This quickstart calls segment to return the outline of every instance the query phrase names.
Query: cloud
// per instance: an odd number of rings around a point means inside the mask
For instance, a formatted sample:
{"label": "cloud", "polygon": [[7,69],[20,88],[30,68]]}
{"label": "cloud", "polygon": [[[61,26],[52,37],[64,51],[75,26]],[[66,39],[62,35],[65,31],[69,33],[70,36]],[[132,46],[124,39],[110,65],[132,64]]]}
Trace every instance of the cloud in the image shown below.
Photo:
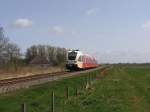
{"label": "cloud", "polygon": [[60,34],[64,33],[64,29],[60,26],[53,26],[50,30],[50,32],[56,34]]}
{"label": "cloud", "polygon": [[97,10],[97,8],[94,8],[90,9],[86,11],[86,15],[91,15],[96,14]]}
{"label": "cloud", "polygon": [[150,28],[150,20],[149,20],[145,22],[142,26],[142,28]]}
{"label": "cloud", "polygon": [[31,27],[33,25],[33,21],[32,21],[28,19],[22,18],[20,18],[16,20],[13,24],[14,27],[19,28],[24,28]]}

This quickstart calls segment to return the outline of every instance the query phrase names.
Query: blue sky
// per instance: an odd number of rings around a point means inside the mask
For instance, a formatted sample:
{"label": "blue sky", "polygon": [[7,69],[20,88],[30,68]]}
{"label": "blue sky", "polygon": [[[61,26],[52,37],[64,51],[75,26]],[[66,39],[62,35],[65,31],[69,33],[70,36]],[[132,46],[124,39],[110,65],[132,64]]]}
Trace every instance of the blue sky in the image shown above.
{"label": "blue sky", "polygon": [[11,41],[16,43],[20,46],[22,51],[34,44],[45,44],[62,47],[75,49],[79,49],[97,56],[99,62],[150,62],[150,12],[150,0],[0,0],[0,24],[5,28],[5,34],[9,37]]}

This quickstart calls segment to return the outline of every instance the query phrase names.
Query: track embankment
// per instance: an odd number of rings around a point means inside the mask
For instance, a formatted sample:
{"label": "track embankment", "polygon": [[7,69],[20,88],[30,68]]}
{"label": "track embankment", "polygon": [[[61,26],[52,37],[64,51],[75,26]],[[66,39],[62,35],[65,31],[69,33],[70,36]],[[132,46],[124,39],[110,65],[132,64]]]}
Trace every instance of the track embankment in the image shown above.
{"label": "track embankment", "polygon": [[82,74],[82,73],[86,73],[91,72],[95,70],[108,68],[108,66],[102,66],[97,68],[85,70],[83,71],[71,72],[63,71],[65,72],[60,72],[45,74],[40,74],[32,76],[23,77],[17,78],[8,79],[4,80],[0,80],[0,93],[4,93],[13,91],[19,89],[24,88],[28,88],[32,86],[46,83],[52,81],[60,80],[61,79],[74,76],[78,76]]}

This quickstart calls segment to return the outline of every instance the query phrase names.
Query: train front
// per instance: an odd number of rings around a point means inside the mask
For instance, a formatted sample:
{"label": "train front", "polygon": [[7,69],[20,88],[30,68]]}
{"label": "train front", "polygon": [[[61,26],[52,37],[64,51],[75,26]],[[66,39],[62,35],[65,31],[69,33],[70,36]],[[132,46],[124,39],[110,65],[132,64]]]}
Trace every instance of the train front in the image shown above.
{"label": "train front", "polygon": [[70,70],[74,70],[78,69],[77,62],[76,58],[77,58],[78,51],[74,50],[72,51],[68,51],[67,56],[67,61],[66,68]]}

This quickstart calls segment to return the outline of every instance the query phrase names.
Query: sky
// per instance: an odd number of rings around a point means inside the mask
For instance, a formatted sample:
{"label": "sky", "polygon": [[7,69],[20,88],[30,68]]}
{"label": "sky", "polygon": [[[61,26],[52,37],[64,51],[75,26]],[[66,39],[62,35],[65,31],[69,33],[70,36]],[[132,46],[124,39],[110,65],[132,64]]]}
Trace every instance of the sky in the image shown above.
{"label": "sky", "polygon": [[29,47],[34,44],[44,44],[74,49],[80,49],[80,50],[91,54],[97,57],[97,58],[100,63],[104,63],[109,62],[109,63],[128,62],[138,62],[136,63],[150,62],[150,1],[148,0],[0,0],[0,25],[4,28],[6,36],[10,38],[10,41],[17,43],[23,53]]}

